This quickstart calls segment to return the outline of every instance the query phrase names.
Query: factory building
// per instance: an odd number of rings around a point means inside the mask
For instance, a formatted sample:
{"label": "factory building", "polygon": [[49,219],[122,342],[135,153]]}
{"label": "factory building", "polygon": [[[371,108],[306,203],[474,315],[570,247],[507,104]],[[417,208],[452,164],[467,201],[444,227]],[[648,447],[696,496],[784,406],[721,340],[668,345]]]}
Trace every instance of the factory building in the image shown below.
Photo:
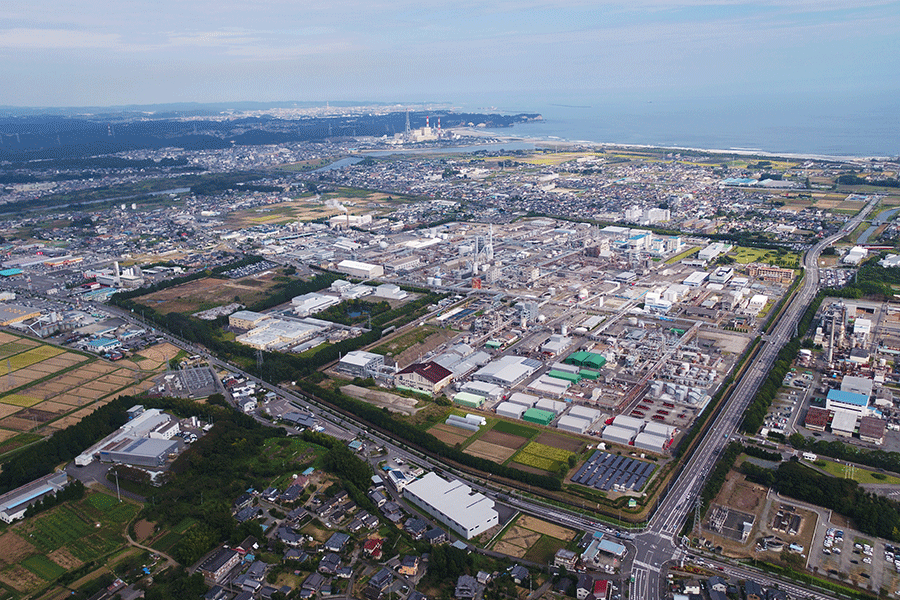
{"label": "factory building", "polygon": [[336,368],[339,371],[354,377],[358,377],[365,378],[376,372],[384,366],[384,356],[377,354],[364,351],[351,351],[341,358]]}
{"label": "factory building", "polygon": [[489,363],[474,373],[472,377],[476,380],[485,382],[508,388],[514,387],[532,375],[541,367],[542,363],[536,360],[517,356],[504,356]]}
{"label": "factory building", "polygon": [[163,466],[170,455],[177,451],[178,443],[173,441],[161,439],[141,438],[135,439],[125,438],[120,440],[112,442],[105,447],[100,449],[100,458],[101,462],[119,463],[138,466],[155,467]]}
{"label": "factory building", "polygon": [[494,507],[494,502],[480,493],[474,491],[467,485],[459,481],[448,481],[429,471],[420,479],[410,483],[403,490],[404,498],[447,525],[451,529],[465,539],[470,539],[498,524],[499,515]]}
{"label": "factory building", "polygon": [[2,304],[0,307],[0,325],[7,326],[24,321],[40,317],[40,311],[33,308],[12,304]]}
{"label": "factory building", "polygon": [[636,434],[634,430],[614,425],[607,425],[604,429],[601,435],[601,438],[606,441],[623,445],[629,445]]}
{"label": "factory building", "polygon": [[48,495],[55,493],[64,488],[69,484],[66,472],[56,472],[42,477],[0,496],[0,521],[7,523],[23,518],[28,507],[41,500]]}
{"label": "factory building", "polygon": [[399,371],[395,376],[395,386],[401,389],[405,389],[430,395],[434,395],[438,393],[451,382],[453,375],[449,370],[434,362],[430,361],[426,363],[414,363]]}
{"label": "factory building", "polygon": [[322,311],[339,303],[340,299],[334,296],[326,295],[314,292],[309,293],[292,298],[293,311],[300,317],[305,317]]}
{"label": "factory building", "polygon": [[669,438],[645,432],[641,432],[636,435],[634,441],[634,447],[660,454],[664,452],[667,447],[669,442]]}
{"label": "factory building", "polygon": [[343,260],[335,266],[338,272],[344,273],[350,276],[365,279],[380,277],[384,275],[384,270],[382,266],[365,263],[352,260]]}
{"label": "factory building", "polygon": [[498,415],[501,416],[514,419],[521,419],[524,412],[529,407],[511,402],[502,402],[496,406],[495,410]]}
{"label": "factory building", "polygon": [[508,397],[508,402],[522,405],[528,408],[534,407],[538,401],[539,397],[532,395],[519,392],[515,392]]}
{"label": "factory building", "polygon": [[558,429],[574,433],[583,434],[587,432],[591,425],[591,421],[581,418],[569,415],[563,415],[559,420],[556,425]]}
{"label": "factory building", "polygon": [[525,421],[541,425],[549,425],[555,417],[555,413],[537,408],[528,408],[523,414],[522,419]]}
{"label": "factory building", "polygon": [[233,313],[229,316],[229,325],[236,328],[249,330],[254,328],[264,321],[270,318],[270,316],[266,314],[244,310],[240,310]]}
{"label": "factory building", "polygon": [[852,412],[858,415],[865,414],[868,404],[868,396],[858,393],[832,389],[827,393],[825,409],[834,411],[839,410]]}

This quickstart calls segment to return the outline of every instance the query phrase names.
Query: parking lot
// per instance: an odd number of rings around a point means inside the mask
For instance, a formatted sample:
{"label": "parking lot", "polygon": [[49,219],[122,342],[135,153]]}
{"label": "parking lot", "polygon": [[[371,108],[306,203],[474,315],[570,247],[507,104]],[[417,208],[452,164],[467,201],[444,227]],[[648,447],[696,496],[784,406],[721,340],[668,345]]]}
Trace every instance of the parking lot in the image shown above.
{"label": "parking lot", "polygon": [[900,569],[894,561],[900,562],[900,544],[887,543],[883,540],[862,534],[847,527],[841,527],[820,519],[812,546],[809,550],[809,568],[836,579],[853,583],[861,587],[877,591],[883,587],[887,589],[892,596],[900,597]]}

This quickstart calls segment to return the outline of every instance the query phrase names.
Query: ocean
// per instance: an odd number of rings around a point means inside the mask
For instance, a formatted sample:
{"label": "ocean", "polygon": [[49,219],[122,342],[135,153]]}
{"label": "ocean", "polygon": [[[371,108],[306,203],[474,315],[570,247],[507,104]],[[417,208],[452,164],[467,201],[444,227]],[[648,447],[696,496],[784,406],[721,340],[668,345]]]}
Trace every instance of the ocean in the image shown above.
{"label": "ocean", "polygon": [[544,120],[491,131],[501,135],[525,136],[548,141],[557,140],[710,149],[841,157],[900,156],[900,94],[848,95],[826,97],[771,97],[763,95],[740,98],[653,98],[621,100],[583,96],[530,101],[524,97],[494,105],[473,103],[465,108],[480,112],[540,113]]}

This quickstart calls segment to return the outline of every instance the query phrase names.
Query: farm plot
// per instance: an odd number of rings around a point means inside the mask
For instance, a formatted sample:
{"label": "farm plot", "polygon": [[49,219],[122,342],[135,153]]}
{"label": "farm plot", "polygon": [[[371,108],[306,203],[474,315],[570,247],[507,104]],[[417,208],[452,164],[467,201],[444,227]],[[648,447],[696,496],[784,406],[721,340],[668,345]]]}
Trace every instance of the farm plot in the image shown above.
{"label": "farm plot", "polygon": [[576,532],[527,515],[520,515],[515,522],[493,546],[493,550],[520,558],[526,557],[537,562],[546,563],[551,560],[557,550],[563,547],[570,541],[574,539]]}
{"label": "farm plot", "polygon": [[517,453],[513,458],[513,462],[545,471],[551,472],[555,472],[559,471],[562,465],[567,465],[569,457],[572,453],[562,449],[534,442],[531,442]]}
{"label": "farm plot", "polygon": [[442,423],[438,423],[427,431],[446,444],[454,446],[458,443],[464,443],[471,435],[471,433],[456,427]]}
{"label": "farm plot", "polygon": [[520,436],[500,432],[495,428],[487,432],[479,438],[481,441],[502,446],[513,449],[520,449],[528,440]]}
{"label": "farm plot", "polygon": [[0,359],[5,359],[10,356],[23,352],[37,345],[37,343],[30,340],[22,339],[23,340],[3,344],[0,348]]}
{"label": "farm plot", "polygon": [[43,555],[32,555],[26,559],[20,564],[43,579],[51,581],[63,574],[67,570]]}
{"label": "farm plot", "polygon": [[507,460],[515,453],[516,449],[494,444],[481,440],[475,440],[465,449],[465,453],[492,461],[499,464]]}
{"label": "farm plot", "polygon": [[535,441],[540,444],[551,447],[561,449],[569,453],[575,453],[579,452],[584,444],[584,442],[576,438],[558,434],[545,432],[540,434]]}
{"label": "farm plot", "polygon": [[13,564],[20,562],[23,558],[36,552],[35,547],[30,543],[13,532],[7,532],[0,536],[0,546],[3,550],[0,554],[0,562],[4,563]]}

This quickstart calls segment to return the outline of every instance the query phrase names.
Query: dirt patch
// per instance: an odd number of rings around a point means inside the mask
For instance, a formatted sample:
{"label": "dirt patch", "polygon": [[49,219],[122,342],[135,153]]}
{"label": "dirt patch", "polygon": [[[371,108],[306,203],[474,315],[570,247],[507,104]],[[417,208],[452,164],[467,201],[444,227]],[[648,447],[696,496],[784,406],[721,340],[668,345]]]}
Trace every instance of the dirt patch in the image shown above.
{"label": "dirt patch", "polygon": [[732,493],[727,502],[728,506],[743,511],[755,512],[760,505],[765,495],[764,491],[755,486],[745,482],[746,483],[736,483]]}
{"label": "dirt patch", "polygon": [[18,562],[22,559],[36,552],[36,548],[29,542],[12,532],[8,532],[0,536],[0,548],[2,548],[2,552],[0,552],[0,561],[9,564],[13,564]]}
{"label": "dirt patch", "polygon": [[21,592],[31,590],[44,583],[42,579],[30,571],[18,565],[13,565],[0,572],[0,581],[8,585]]}
{"label": "dirt patch", "polygon": [[0,418],[6,417],[23,409],[22,407],[16,406],[0,403]]}
{"label": "dirt patch", "polygon": [[525,472],[532,473],[540,475],[547,475],[548,471],[540,469],[526,465],[513,461],[509,466]]}
{"label": "dirt patch", "polygon": [[461,429],[444,424],[438,424],[429,429],[428,432],[443,442],[451,446],[455,446],[455,444],[464,442],[472,434],[462,433]]}
{"label": "dirt patch", "polygon": [[519,525],[532,531],[544,534],[554,538],[569,541],[573,539],[575,535],[575,531],[529,516],[523,515],[518,522]]}
{"label": "dirt patch", "polygon": [[523,547],[509,543],[505,541],[501,540],[494,545],[493,550],[503,554],[520,558],[524,556],[528,549],[527,547]]}
{"label": "dirt patch", "polygon": [[582,446],[582,442],[579,440],[558,434],[548,433],[541,433],[535,441],[541,444],[554,447],[574,453],[578,452]]}
{"label": "dirt patch", "polygon": [[497,463],[501,463],[512,456],[517,450],[499,445],[486,442],[482,440],[476,440],[465,449],[465,453],[490,460]]}
{"label": "dirt patch", "polygon": [[80,566],[84,563],[69,552],[64,546],[46,555],[49,559],[65,569],[70,570]]}
{"label": "dirt patch", "polygon": [[419,410],[414,406],[419,402],[415,399],[401,396],[387,392],[369,389],[354,385],[346,385],[340,388],[342,392],[355,398],[380,407],[386,408],[392,412],[397,412],[407,415],[414,415]]}
{"label": "dirt patch", "polygon": [[528,440],[523,437],[491,430],[480,437],[480,440],[492,444],[502,446],[516,450],[522,447]]}
{"label": "dirt patch", "polygon": [[143,519],[136,522],[134,528],[136,536],[139,541],[149,538],[155,531],[155,524]]}

